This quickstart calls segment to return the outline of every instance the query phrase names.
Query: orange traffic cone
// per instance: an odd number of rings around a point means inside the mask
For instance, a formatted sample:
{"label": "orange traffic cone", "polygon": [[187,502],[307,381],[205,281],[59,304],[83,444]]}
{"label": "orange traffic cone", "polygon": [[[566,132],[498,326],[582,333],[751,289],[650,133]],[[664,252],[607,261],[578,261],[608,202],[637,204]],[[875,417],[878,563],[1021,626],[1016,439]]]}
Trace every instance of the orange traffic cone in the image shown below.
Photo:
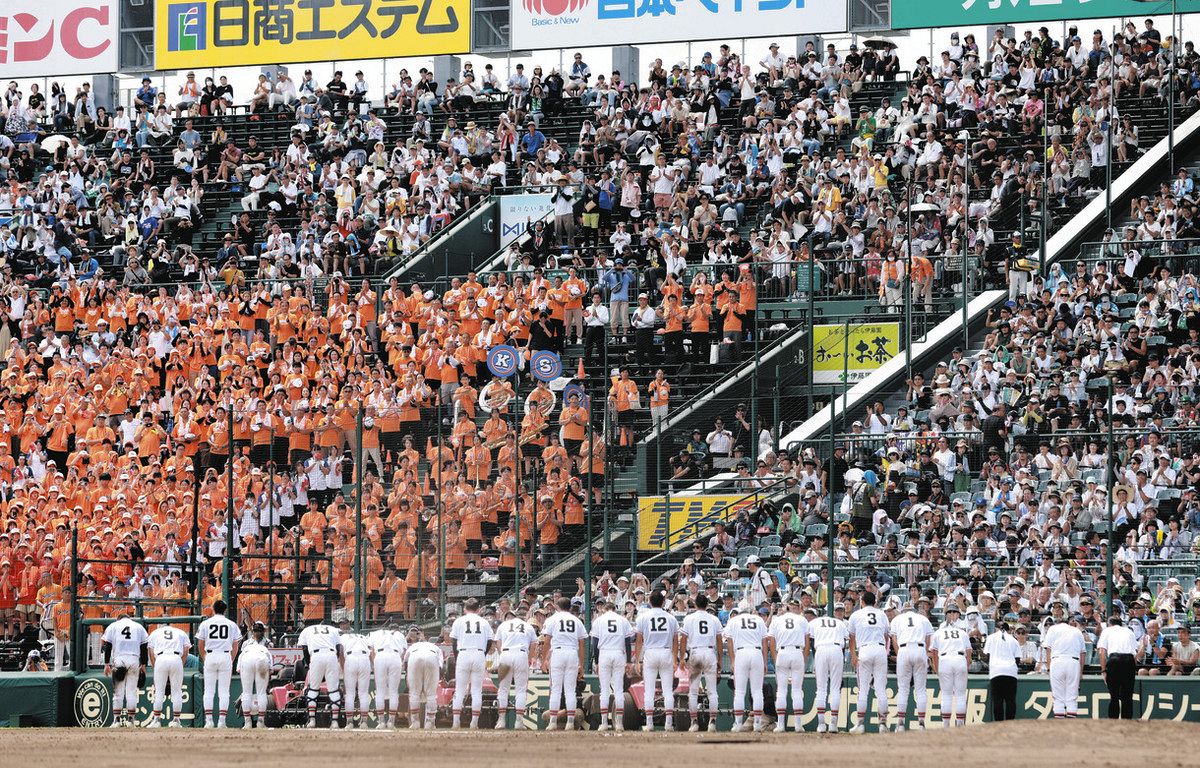
{"label": "orange traffic cone", "polygon": [[578,365],[577,369],[576,378],[581,380],[587,378],[584,365],[584,362],[581,357],[578,361]]}

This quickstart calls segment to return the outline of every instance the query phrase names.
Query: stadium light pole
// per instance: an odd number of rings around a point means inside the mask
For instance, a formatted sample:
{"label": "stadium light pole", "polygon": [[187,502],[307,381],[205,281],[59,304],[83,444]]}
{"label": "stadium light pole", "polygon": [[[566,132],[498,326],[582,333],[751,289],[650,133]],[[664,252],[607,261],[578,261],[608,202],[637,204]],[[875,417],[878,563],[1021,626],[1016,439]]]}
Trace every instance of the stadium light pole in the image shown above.
{"label": "stadium light pole", "polygon": [[[1105,557],[1106,590],[1105,594],[1106,616],[1111,617],[1112,613],[1113,593],[1114,588],[1113,581],[1113,499],[1115,487],[1114,481],[1115,467],[1115,453],[1112,411],[1108,410],[1107,426],[1108,436],[1106,471],[1106,514],[1108,522],[1108,529],[1105,535],[1107,542]],[[1107,402],[1108,409],[1113,409],[1113,393],[1112,374],[1106,378]]]}
{"label": "stadium light pole", "polygon": [[962,258],[960,267],[962,271],[962,305],[961,309],[962,319],[963,353],[966,354],[970,344],[968,305],[970,297],[969,284],[969,234],[970,204],[969,200],[970,190],[970,135],[968,131],[965,147],[964,158],[964,204],[963,231],[960,248]]}

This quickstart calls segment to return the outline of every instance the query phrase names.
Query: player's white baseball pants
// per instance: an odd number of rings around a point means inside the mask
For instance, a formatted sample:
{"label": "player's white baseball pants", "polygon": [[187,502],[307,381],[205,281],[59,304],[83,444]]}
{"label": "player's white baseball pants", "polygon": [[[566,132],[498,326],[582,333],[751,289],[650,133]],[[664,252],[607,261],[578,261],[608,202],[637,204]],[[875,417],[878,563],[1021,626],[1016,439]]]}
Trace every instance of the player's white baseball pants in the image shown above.
{"label": "player's white baseball pants", "polygon": [[644,707],[648,721],[653,714],[656,688],[660,682],[663,696],[665,718],[672,719],[674,709],[674,690],[673,657],[670,649],[662,648],[650,648],[643,651],[642,667],[645,690]]}
{"label": "player's white baseball pants", "polygon": [[923,645],[899,649],[897,660],[897,701],[900,725],[905,725],[910,688],[915,699],[917,717],[920,722],[924,721],[928,700],[928,659]]}
{"label": "player's white baseball pants", "polygon": [[964,656],[956,652],[939,657],[938,680],[939,680],[941,713],[943,724],[948,727],[955,718],[965,719],[966,707],[967,664]]}
{"label": "player's white baseball pants", "polygon": [[110,663],[115,676],[118,669],[125,669],[125,675],[120,683],[114,682],[113,689],[113,707],[114,717],[124,709],[131,713],[135,710],[138,704],[138,681],[140,662],[139,658],[135,656],[118,656]]}
{"label": "player's white baseball pants", "polygon": [[243,717],[265,714],[267,707],[267,693],[272,659],[266,651],[243,650],[239,655],[237,666],[242,689],[241,698]]}
{"label": "player's white baseball pants", "polygon": [[395,713],[399,710],[399,690],[403,672],[401,655],[394,651],[380,651],[376,653],[374,665],[376,709],[381,712],[388,711]]}
{"label": "player's white baseball pants", "polygon": [[733,705],[735,721],[740,723],[745,714],[745,699],[748,688],[751,697],[752,713],[755,718],[760,718],[763,711],[763,687],[765,668],[761,648],[747,647],[736,650],[734,662],[734,692]]}
{"label": "player's white baseball pants", "polygon": [[803,684],[805,673],[805,659],[801,648],[780,648],[775,664],[776,688],[776,697],[775,702],[777,717],[784,718],[787,712],[788,693],[791,693],[792,712],[798,716],[804,712],[803,691]]}
{"label": "player's white baseball pants", "polygon": [[1080,668],[1078,659],[1067,657],[1052,657],[1049,669],[1050,686],[1053,698],[1053,711],[1056,717],[1068,716],[1075,717],[1078,713],[1078,695],[1080,680]]}
{"label": "player's white baseball pants", "polygon": [[469,688],[471,697],[472,717],[478,717],[481,710],[482,693],[485,674],[485,655],[482,650],[474,649],[461,649],[457,654],[455,672],[455,688],[453,696],[452,711],[455,716],[461,713],[465,696]]}
{"label": "player's white baseball pants", "polygon": [[551,651],[550,662],[550,693],[548,707],[551,717],[557,717],[565,700],[566,715],[574,717],[577,705],[576,683],[579,667],[579,655],[575,648],[558,648]]}
{"label": "player's white baseball pants", "polygon": [[709,711],[716,709],[716,689],[718,673],[715,652],[712,648],[696,648],[689,651],[688,659],[689,681],[688,699],[689,703],[689,713],[694,717],[699,711],[700,684],[702,680],[709,702],[708,707]]}
{"label": "player's white baseball pants", "polygon": [[[156,656],[153,671],[154,686],[153,711],[157,716],[162,710],[166,692],[169,686],[171,695],[172,715],[179,718],[182,705],[183,667],[183,659],[172,651]],[[136,679],[136,669],[133,673]]]}
{"label": "player's white baseball pants", "polygon": [[515,688],[515,708],[519,716],[523,713],[527,705],[528,693],[528,685],[530,674],[528,649],[505,650],[501,655],[500,660],[501,665],[507,667],[508,671],[498,682],[497,705],[498,711],[502,713],[507,711],[510,685]]}
{"label": "player's white baseball pants", "polygon": [[815,706],[819,717],[823,716],[827,706],[833,717],[833,726],[837,725],[836,715],[839,710],[844,662],[843,649],[839,646],[824,646],[816,649],[814,655],[814,672],[816,681]]}
{"label": "player's white baseball pants", "polygon": [[602,718],[608,714],[610,709],[616,713],[619,719],[623,712],[624,696],[624,671],[627,660],[624,650],[600,650],[598,662],[598,683],[600,702],[600,711]]}
{"label": "player's white baseball pants", "polygon": [[322,682],[326,684],[328,691],[332,693],[338,689],[340,684],[341,670],[336,652],[328,651],[311,654],[306,684],[310,690],[319,690]]}
{"label": "player's white baseball pants", "polygon": [[370,696],[369,689],[370,685],[371,665],[369,653],[360,651],[346,654],[344,673],[346,688],[346,697],[345,706],[348,716],[353,716],[357,713],[369,711],[370,705]]}
{"label": "player's white baseball pants", "polygon": [[204,680],[203,703],[204,714],[207,719],[212,719],[214,695],[218,700],[219,719],[223,719],[228,712],[230,695],[230,685],[233,668],[230,652],[226,650],[207,652],[204,661]]}
{"label": "player's white baseball pants", "polygon": [[409,707],[413,724],[417,722],[421,703],[424,702],[426,715],[426,727],[432,728],[437,708],[437,686],[439,671],[439,658],[434,652],[418,650],[409,654],[407,671]]}
{"label": "player's white baseball pants", "polygon": [[868,707],[870,690],[874,689],[880,728],[885,729],[888,711],[887,672],[887,654],[886,647],[880,644],[862,646],[858,650],[857,680],[859,688],[857,700],[857,713],[860,719],[864,719]]}

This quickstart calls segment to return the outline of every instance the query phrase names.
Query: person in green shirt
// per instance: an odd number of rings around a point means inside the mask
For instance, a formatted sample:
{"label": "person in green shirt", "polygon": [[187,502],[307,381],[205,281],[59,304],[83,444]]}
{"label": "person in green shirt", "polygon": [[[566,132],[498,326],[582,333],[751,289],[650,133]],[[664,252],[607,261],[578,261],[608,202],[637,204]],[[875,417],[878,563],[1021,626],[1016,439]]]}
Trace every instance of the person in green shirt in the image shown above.
{"label": "person in green shirt", "polygon": [[856,135],[851,141],[852,149],[857,150],[864,146],[869,153],[872,149],[874,137],[877,131],[877,123],[875,117],[865,105],[861,110],[855,127]]}

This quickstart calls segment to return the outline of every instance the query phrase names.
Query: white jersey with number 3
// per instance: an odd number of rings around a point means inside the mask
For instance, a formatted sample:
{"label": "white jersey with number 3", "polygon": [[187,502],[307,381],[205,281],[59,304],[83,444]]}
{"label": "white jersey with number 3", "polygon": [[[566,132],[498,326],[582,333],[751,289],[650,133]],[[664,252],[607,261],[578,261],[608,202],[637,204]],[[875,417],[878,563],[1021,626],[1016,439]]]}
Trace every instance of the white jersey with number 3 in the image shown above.
{"label": "white jersey with number 3", "polygon": [[889,632],[889,622],[885,612],[873,606],[867,606],[855,611],[850,617],[848,622],[850,634],[854,635],[856,643],[859,647],[872,644],[886,645],[886,639]]}

